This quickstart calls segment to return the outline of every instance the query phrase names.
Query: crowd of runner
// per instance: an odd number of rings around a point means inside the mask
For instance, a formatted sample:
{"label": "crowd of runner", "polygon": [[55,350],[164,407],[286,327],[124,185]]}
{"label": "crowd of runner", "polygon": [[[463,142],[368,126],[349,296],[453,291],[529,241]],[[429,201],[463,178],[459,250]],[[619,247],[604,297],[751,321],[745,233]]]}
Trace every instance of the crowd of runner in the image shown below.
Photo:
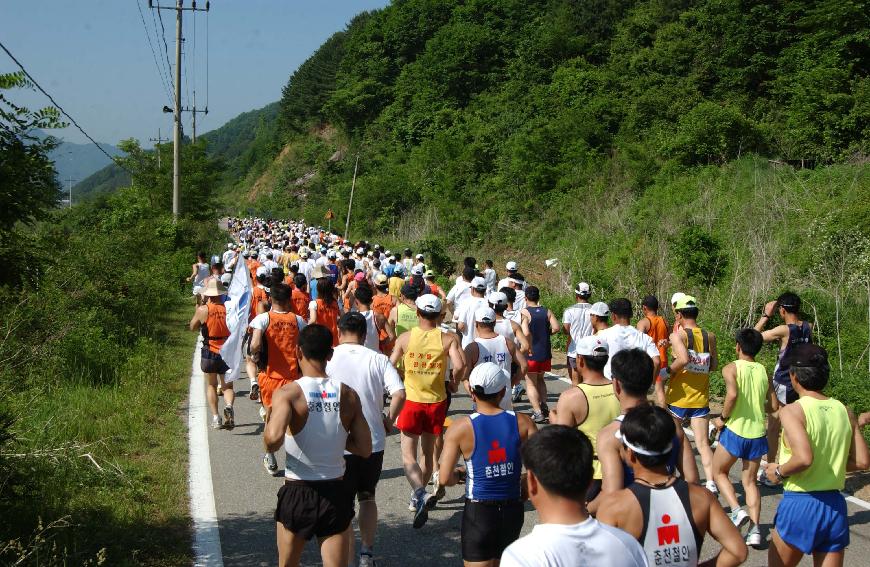
{"label": "crowd of runner", "polygon": [[[395,252],[365,241],[353,242],[304,223],[249,218],[228,220],[233,240],[219,256],[199,255],[190,275],[197,307],[189,328],[202,333],[201,365],[214,429],[234,429],[234,387],[222,348],[231,336],[227,307],[245,305],[242,348],[252,401],[262,404],[264,467],[272,476],[279,470],[276,453],[284,447],[284,477],[275,512],[279,565],[298,565],[306,542],[317,536],[324,566],[374,565],[378,512],[376,494],[388,434],[399,431],[404,472],[411,489],[408,506],[414,528],[422,528],[448,486],[464,483],[465,499],[461,525],[461,554],[466,566],[698,565],[705,537],[712,537],[722,548],[709,565],[738,565],[747,559],[747,546],[762,546],[761,523],[772,523],[768,564],[795,565],[808,553],[816,565],[841,565],[850,539],[844,495],[845,472],[870,468],[870,455],[860,430],[870,415],[856,416],[840,402],[823,394],[830,372],[826,351],[812,342],[812,324],[802,320],[800,297],[788,292],[766,305],[756,326],[735,331],[736,352],[719,353],[715,334],[699,325],[702,303],[693,296],[676,292],[664,310],[655,296],[644,297],[638,314],[628,298],[591,303],[592,287],[583,281],[574,288],[576,303],[565,311],[561,322],[541,301],[541,290],[523,277],[516,262],[508,262],[500,280],[492,263],[468,257],[445,293],[422,255],[407,249]],[[552,368],[552,335],[568,335],[567,364],[571,386],[549,408],[545,376]],[[720,368],[727,389],[720,416],[710,420],[710,373]],[[762,518],[758,482],[784,491],[774,518]],[[772,375],[755,358],[765,342],[779,345],[779,357]],[[447,416],[452,395],[462,391],[473,400],[472,414]],[[527,499],[537,510],[538,521],[530,534],[520,537]],[[728,473],[739,459],[744,499],[742,507]],[[532,407],[531,416],[513,410],[524,394]],[[357,514],[360,546],[357,552],[351,520]],[[248,282],[236,296],[227,292],[237,281]],[[702,464],[698,469],[688,430]]]}

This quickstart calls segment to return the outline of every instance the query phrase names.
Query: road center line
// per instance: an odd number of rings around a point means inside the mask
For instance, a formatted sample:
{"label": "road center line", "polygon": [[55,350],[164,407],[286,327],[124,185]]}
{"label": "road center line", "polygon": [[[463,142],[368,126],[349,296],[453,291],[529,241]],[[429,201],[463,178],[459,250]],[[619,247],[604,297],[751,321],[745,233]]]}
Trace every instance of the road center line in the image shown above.
{"label": "road center line", "polygon": [[223,567],[222,554],[212,481],[208,440],[208,415],[203,382],[204,378],[200,366],[201,336],[197,342],[193,357],[189,392],[188,413],[189,458],[189,486],[190,508],[194,533],[193,549],[194,553],[194,565],[198,567]]}

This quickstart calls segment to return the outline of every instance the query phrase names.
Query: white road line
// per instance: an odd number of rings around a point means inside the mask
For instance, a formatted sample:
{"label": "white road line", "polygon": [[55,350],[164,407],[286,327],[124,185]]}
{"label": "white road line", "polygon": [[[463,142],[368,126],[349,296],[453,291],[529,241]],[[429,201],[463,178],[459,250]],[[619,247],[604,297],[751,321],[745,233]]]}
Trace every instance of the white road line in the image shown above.
{"label": "white road line", "polygon": [[220,539],[212,482],[208,440],[208,414],[205,396],[204,379],[200,366],[201,337],[197,343],[193,357],[188,406],[189,450],[189,490],[191,517],[193,521],[194,535],[193,549],[194,553],[194,565],[198,567],[223,567],[223,563]]}

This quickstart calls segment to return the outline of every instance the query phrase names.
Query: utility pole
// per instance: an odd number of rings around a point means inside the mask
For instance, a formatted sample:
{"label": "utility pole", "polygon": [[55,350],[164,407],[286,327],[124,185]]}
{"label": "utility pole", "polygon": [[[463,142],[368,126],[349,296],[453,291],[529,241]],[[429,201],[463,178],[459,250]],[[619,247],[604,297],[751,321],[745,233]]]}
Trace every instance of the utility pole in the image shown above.
{"label": "utility pole", "polygon": [[204,110],[198,110],[196,104],[196,91],[194,88],[193,93],[193,109],[183,109],[192,113],[192,143],[196,144],[196,119],[197,113],[202,113],[206,115],[208,114],[208,110],[207,106]]}
{"label": "utility pole", "polygon": [[72,189],[72,185],[73,181],[79,181],[75,179],[72,179],[70,175],[68,178],[68,190],[69,204],[69,208],[71,208],[73,204]]}
{"label": "utility pole", "polygon": [[359,160],[359,154],[357,154],[356,159],[349,202],[346,222],[346,226],[344,235],[344,239],[347,240],[349,229],[349,222],[351,214],[352,205],[356,179],[357,175]]}
{"label": "utility pole", "polygon": [[[173,199],[172,206],[173,218],[176,222],[180,211],[181,136],[182,134],[181,113],[184,110],[181,105],[181,70],[182,38],[182,17],[183,11],[209,11],[211,5],[207,0],[205,10],[196,7],[196,1],[192,2],[191,7],[184,7],[183,0],[176,0],[176,7],[162,6],[158,5],[157,9],[176,10],[176,41],[174,93],[174,109],[168,109],[164,106],[164,113],[168,110],[174,114],[173,153]],[[149,0],[149,8],[153,8],[152,0]]]}
{"label": "utility pole", "polygon": [[159,144],[170,141],[169,138],[164,139],[161,135],[161,130],[162,129],[158,128],[158,138],[149,138],[149,141],[155,142],[155,147],[157,158],[158,170],[162,169],[161,168],[161,156],[160,151]]}

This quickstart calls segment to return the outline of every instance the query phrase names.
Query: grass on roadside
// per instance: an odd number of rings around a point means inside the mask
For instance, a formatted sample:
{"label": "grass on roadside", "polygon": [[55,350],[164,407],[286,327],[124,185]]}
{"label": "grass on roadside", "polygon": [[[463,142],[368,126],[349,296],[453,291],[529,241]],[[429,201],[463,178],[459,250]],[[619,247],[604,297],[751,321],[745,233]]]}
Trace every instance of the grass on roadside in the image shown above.
{"label": "grass on roadside", "polygon": [[[118,384],[104,387],[60,383],[46,389],[26,388],[4,402],[16,420],[13,429],[17,439],[6,459],[13,474],[0,496],[0,509],[11,522],[0,531],[5,541],[18,538],[30,548],[41,546],[42,557],[34,553],[23,565],[83,564],[98,557],[108,565],[140,565],[163,566],[189,564],[191,559],[191,538],[187,492],[187,438],[183,404],[187,394],[194,336],[185,328],[193,307],[179,299],[177,307],[164,315],[157,337],[141,340],[123,368]],[[0,563],[15,562],[23,552],[0,542]],[[55,523],[40,542],[33,539],[39,525],[46,526]],[[55,561],[45,561],[54,554]]]}

